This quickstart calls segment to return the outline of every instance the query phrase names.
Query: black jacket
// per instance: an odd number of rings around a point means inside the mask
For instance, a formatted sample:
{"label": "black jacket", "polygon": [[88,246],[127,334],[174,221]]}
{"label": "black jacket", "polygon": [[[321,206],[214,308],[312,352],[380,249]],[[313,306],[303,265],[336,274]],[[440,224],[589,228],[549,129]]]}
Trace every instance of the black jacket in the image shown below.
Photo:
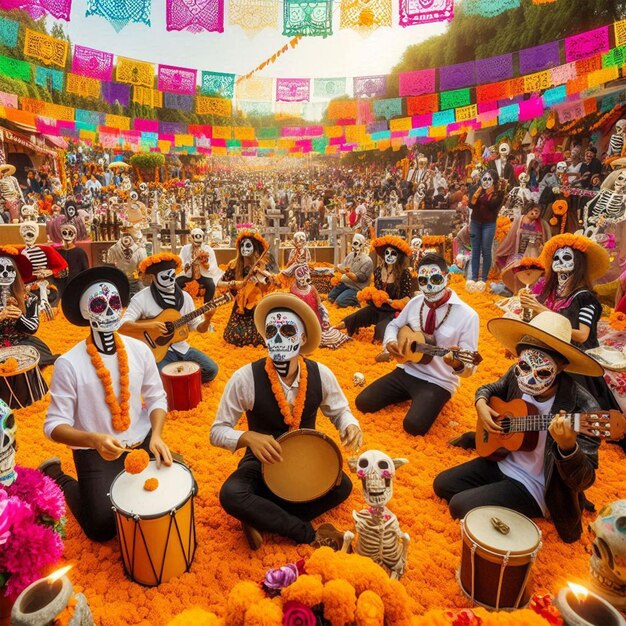
{"label": "black jacket", "polygon": [[[544,462],[545,490],[545,502],[551,518],[559,535],[564,542],[570,543],[579,539],[582,533],[582,513],[584,502],[584,490],[588,489],[595,481],[595,471],[598,466],[598,440],[579,434],[577,438],[577,447],[574,453],[566,459],[562,458],[555,440],[548,434],[546,442]],[[599,411],[600,407],[592,396],[566,373],[561,373],[555,399],[551,412],[556,414],[563,409],[566,413]],[[522,394],[518,386],[513,366],[498,381],[483,386],[477,389],[475,399],[484,398],[488,401],[492,395],[506,401],[521,398]]]}

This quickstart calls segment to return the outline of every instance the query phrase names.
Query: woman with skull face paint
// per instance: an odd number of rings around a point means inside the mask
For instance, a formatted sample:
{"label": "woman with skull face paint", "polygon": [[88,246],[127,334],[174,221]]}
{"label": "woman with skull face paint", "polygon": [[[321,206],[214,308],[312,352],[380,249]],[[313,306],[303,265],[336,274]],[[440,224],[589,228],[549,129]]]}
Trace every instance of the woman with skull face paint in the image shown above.
{"label": "woman with skull face paint", "polygon": [[61,214],[48,220],[46,224],[46,231],[49,239],[55,243],[63,243],[64,241],[62,233],[62,229],[65,224],[72,224],[76,230],[76,234],[75,239],[79,241],[84,241],[89,239],[84,220],[78,213],[78,208],[76,202],[72,200],[67,200],[64,205]]}
{"label": "woman with skull face paint", "polygon": [[529,517],[550,517],[561,539],[568,543],[578,540],[582,533],[581,519],[585,501],[584,492],[595,482],[595,471],[598,466],[598,440],[576,433],[565,414],[599,411],[598,404],[591,394],[573,380],[571,374],[596,377],[602,374],[602,366],[572,344],[572,329],[568,320],[553,312],[541,312],[530,324],[515,320],[501,318],[489,321],[488,330],[510,351],[517,354],[518,362],[498,381],[480,387],[476,392],[476,408],[478,417],[487,432],[502,433],[504,428],[493,419],[499,415],[488,404],[492,396],[507,401],[520,398],[533,406],[529,410],[532,415],[555,415],[546,431],[539,432],[535,449],[512,452],[501,461],[479,458],[442,472],[436,477],[433,485],[435,493],[448,502],[451,515],[456,519],[463,518],[471,509],[481,506],[501,506],[513,509]]}
{"label": "woman with skull face paint", "polygon": [[83,271],[89,268],[89,261],[86,252],[74,244],[77,234],[76,227],[71,223],[67,222],[61,226],[61,237],[63,241],[63,246],[58,249],[59,254],[64,258],[68,266],[68,276],[57,280],[57,284],[61,298],[66,286],[71,279]]}

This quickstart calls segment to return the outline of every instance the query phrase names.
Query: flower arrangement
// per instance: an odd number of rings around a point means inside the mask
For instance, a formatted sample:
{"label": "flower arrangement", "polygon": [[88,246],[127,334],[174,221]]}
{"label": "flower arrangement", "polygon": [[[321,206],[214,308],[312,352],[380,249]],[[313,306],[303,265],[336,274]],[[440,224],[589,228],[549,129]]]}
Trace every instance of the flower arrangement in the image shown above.
{"label": "flower arrangement", "polygon": [[498,242],[502,242],[510,230],[512,225],[512,221],[509,217],[503,216],[497,217],[496,226],[495,240]]}
{"label": "flower arrangement", "polygon": [[306,397],[308,378],[308,371],[306,365],[302,356],[299,357],[300,381],[298,391],[293,409],[290,407],[284,392],[275,367],[270,357],[266,357],[265,370],[271,384],[271,388],[282,415],[284,419],[284,423],[292,430],[297,427],[300,423],[305,403]]}
{"label": "flower arrangement", "polygon": [[391,235],[388,235],[379,237],[373,240],[370,247],[375,250],[378,255],[384,254],[384,248],[388,246],[394,247],[401,253],[407,256],[411,256],[412,252],[409,244],[405,240],[400,237]]}
{"label": "flower arrangement", "polygon": [[0,364],[0,375],[5,376],[14,374],[17,370],[19,366],[18,360],[13,357],[10,357]]}
{"label": "flower arrangement", "polygon": [[124,469],[130,474],[138,474],[144,471],[148,466],[150,458],[147,452],[142,449],[135,449],[128,453],[124,461]]}
{"label": "flower arrangement", "polygon": [[622,331],[626,331],[626,314],[620,312],[614,311],[609,315],[609,325],[615,330]]}
{"label": "flower arrangement", "polygon": [[422,244],[424,247],[442,245],[447,241],[447,237],[442,235],[436,236],[438,235],[427,235],[422,238]]}
{"label": "flower arrangement", "polygon": [[18,249],[13,246],[9,245],[3,245],[1,246],[0,247],[0,256],[15,256],[19,254],[19,253]]}
{"label": "flower arrangement", "polygon": [[168,261],[176,263],[176,272],[179,272],[182,264],[179,256],[171,253],[163,252],[164,253],[154,254],[146,258],[139,264],[138,268],[139,274],[145,274],[149,268],[153,265]]}
{"label": "flower arrangement", "polygon": [[65,504],[63,495],[59,487],[50,479],[37,470],[16,466],[17,478],[13,484],[0,491],[0,588],[5,596],[13,597],[41,576],[43,570],[57,562],[62,553],[65,522]]}
{"label": "flower arrangement", "polygon": [[144,490],[149,491],[154,491],[158,488],[159,484],[159,482],[157,478],[148,478],[144,483],[144,487],[143,485]]}
{"label": "flower arrangement", "polygon": [[392,300],[386,291],[377,289],[373,286],[369,286],[357,292],[357,298],[360,303],[371,303],[378,308],[381,308],[385,303],[397,310],[402,310],[402,309],[406,303],[405,300]]}

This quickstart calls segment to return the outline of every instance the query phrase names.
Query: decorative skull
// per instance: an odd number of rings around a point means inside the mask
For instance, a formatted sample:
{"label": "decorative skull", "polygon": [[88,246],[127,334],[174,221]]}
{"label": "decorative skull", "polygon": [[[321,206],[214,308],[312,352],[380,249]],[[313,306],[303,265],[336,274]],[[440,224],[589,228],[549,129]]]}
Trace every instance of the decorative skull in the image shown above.
{"label": "decorative skull", "polygon": [[626,183],[626,170],[620,170],[618,176],[615,178],[613,190],[618,193],[625,193]]}
{"label": "decorative skull", "polygon": [[527,173],[523,172],[519,175],[518,180],[519,184],[521,188],[526,188],[527,185],[530,179],[529,175]]}
{"label": "decorative skull", "polygon": [[596,520],[588,527],[594,538],[590,563],[590,571],[594,589],[609,602],[619,609],[626,609],[626,500],[619,500],[606,506],[601,509]]}
{"label": "decorative skull", "polygon": [[306,234],[300,231],[295,233],[293,238],[294,246],[299,249],[303,248],[306,244],[306,239],[307,241]]}
{"label": "decorative skull", "polygon": [[565,161],[561,161],[557,163],[556,169],[556,173],[560,175],[565,174],[567,169],[567,164]]}
{"label": "decorative skull", "polygon": [[552,271],[561,274],[570,274],[574,271],[575,265],[575,258],[573,248],[566,246],[556,250],[553,256],[552,263]]}
{"label": "decorative skull", "polygon": [[4,256],[0,258],[0,287],[7,287],[11,286],[14,282],[17,275],[17,271],[15,266],[11,258]]}
{"label": "decorative skull", "polygon": [[64,242],[68,244],[74,242],[77,236],[77,229],[73,224],[67,223],[61,227],[61,237]]}
{"label": "decorative skull", "polygon": [[356,255],[360,254],[364,247],[366,241],[364,236],[358,233],[353,236],[351,247],[352,251]]}
{"label": "decorative skull", "polygon": [[176,269],[171,268],[156,273],[154,277],[156,288],[160,291],[165,293],[174,294],[176,282],[175,284]]}
{"label": "decorative skull", "polygon": [[418,253],[421,251],[422,247],[422,239],[418,237],[416,237],[411,240],[410,244],[411,248],[414,253]]}
{"label": "decorative skull", "polygon": [[36,218],[38,213],[37,209],[34,205],[26,204],[20,208],[20,214],[22,221],[34,221]]}
{"label": "decorative skull", "polygon": [[203,243],[204,239],[204,235],[205,235],[203,230],[199,228],[193,228],[190,233],[191,238],[193,245],[199,246]]}
{"label": "decorative skull", "polygon": [[625,119],[621,119],[616,122],[615,127],[615,133],[618,135],[623,135],[626,129],[626,121]]}
{"label": "decorative skull", "polygon": [[417,185],[416,191],[416,195],[420,198],[422,199],[425,197],[427,188],[425,183],[421,182]]}
{"label": "decorative skull", "polygon": [[554,359],[542,350],[529,348],[521,350],[518,361],[515,367],[515,374],[518,386],[521,392],[531,395],[537,396],[547,391],[554,384],[558,371],[558,367]]}
{"label": "decorative skull", "polygon": [[365,384],[366,380],[364,375],[360,372],[355,372],[353,375],[353,382],[354,386],[359,387],[363,387]]}
{"label": "decorative skull", "polygon": [[378,450],[370,450],[360,455],[356,462],[356,475],[361,479],[364,497],[368,505],[372,507],[383,507],[391,500],[393,493],[393,481],[396,469],[407,463],[407,459],[400,458],[392,459],[386,454]]}
{"label": "decorative skull", "polygon": [[498,152],[502,160],[506,160],[511,150],[509,144],[505,142],[502,142],[498,148]]}
{"label": "decorative skull", "polygon": [[72,219],[76,216],[77,212],[77,207],[75,203],[73,202],[66,202],[63,209],[64,213],[67,218],[71,220]]}
{"label": "decorative skull", "polygon": [[384,254],[385,263],[388,265],[393,265],[397,262],[399,254],[397,249],[392,247],[386,247]]}
{"label": "decorative skull", "polygon": [[35,244],[39,233],[39,226],[36,222],[28,221],[21,224],[19,230],[21,236],[26,246],[29,247]]}
{"label": "decorative skull", "polygon": [[240,252],[241,256],[245,257],[249,257],[253,255],[255,250],[253,242],[250,238],[243,238],[240,244]]}
{"label": "decorative skull", "polygon": [[492,174],[489,170],[483,174],[483,175],[481,179],[481,185],[483,189],[487,190],[493,187],[494,183],[494,179]]}
{"label": "decorative skull", "polygon": [[134,202],[138,200],[139,196],[137,192],[134,190],[129,193],[130,200]]}
{"label": "decorative skull", "polygon": [[17,424],[12,410],[4,401],[0,400],[0,487],[8,487],[16,480],[17,474],[14,469],[15,465],[16,436]]}
{"label": "decorative skull", "polygon": [[120,325],[122,314],[122,302],[117,288],[112,284],[108,282],[98,282],[89,286],[82,294],[79,304],[81,313],[84,318],[89,321],[91,328],[95,331],[105,333],[111,333],[116,331]]}
{"label": "decorative skull", "polygon": [[424,297],[429,302],[435,302],[444,296],[448,281],[448,276],[447,272],[442,271],[440,267],[436,264],[427,264],[419,267],[418,272],[418,286]]}
{"label": "decorative skull", "polygon": [[310,274],[309,266],[306,264],[301,264],[295,267],[294,274],[297,286],[302,290],[307,289],[311,285],[312,281]]}
{"label": "decorative skull", "polygon": [[297,315],[289,310],[277,309],[270,312],[267,316],[265,322],[265,327],[266,343],[270,358],[276,363],[284,363],[298,356],[305,331],[303,323]]}
{"label": "decorative skull", "polygon": [[423,155],[419,157],[417,161],[419,170],[420,169],[424,169],[427,167],[428,163],[428,159],[427,157]]}

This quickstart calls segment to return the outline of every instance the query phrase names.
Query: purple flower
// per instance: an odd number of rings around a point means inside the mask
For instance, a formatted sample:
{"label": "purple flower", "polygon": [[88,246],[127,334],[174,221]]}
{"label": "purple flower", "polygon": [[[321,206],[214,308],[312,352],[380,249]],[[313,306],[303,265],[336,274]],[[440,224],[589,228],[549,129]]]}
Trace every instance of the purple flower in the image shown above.
{"label": "purple flower", "polygon": [[272,590],[279,590],[292,584],[298,577],[298,567],[294,564],[288,564],[276,569],[271,569],[267,571],[263,582],[264,588]]}

